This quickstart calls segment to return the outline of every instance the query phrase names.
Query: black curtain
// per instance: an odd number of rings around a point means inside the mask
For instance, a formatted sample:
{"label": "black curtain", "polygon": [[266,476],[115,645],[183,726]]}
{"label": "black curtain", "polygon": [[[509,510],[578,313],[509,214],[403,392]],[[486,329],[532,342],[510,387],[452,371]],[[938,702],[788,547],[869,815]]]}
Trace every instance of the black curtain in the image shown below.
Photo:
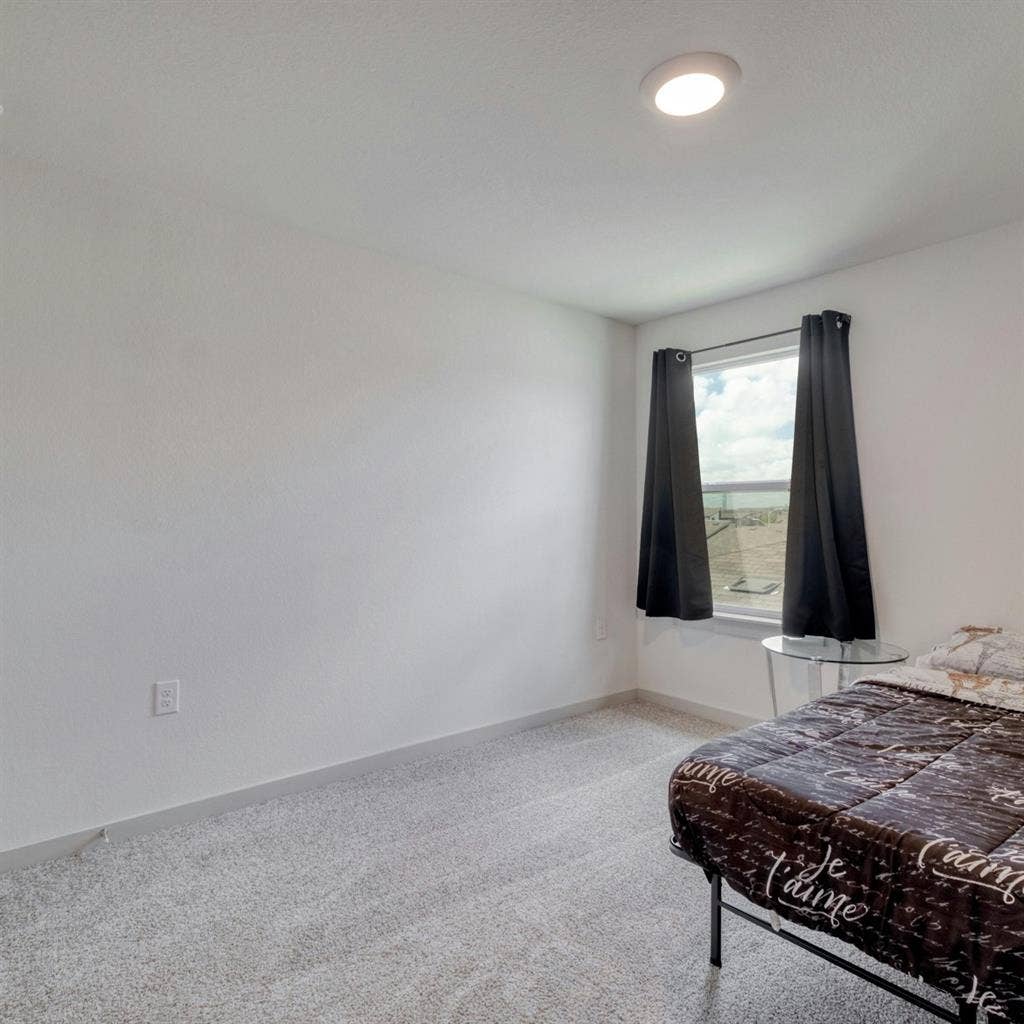
{"label": "black curtain", "polygon": [[844,640],[876,637],[876,628],[865,531],[854,425],[849,359],[849,315],[827,310],[820,315],[803,316],[801,329],[782,625],[785,636],[824,636]]}
{"label": "black curtain", "polygon": [[711,618],[713,614],[712,597],[700,475],[690,353],[668,349],[654,352],[637,600],[637,604],[649,617],[668,616],[686,620]]}

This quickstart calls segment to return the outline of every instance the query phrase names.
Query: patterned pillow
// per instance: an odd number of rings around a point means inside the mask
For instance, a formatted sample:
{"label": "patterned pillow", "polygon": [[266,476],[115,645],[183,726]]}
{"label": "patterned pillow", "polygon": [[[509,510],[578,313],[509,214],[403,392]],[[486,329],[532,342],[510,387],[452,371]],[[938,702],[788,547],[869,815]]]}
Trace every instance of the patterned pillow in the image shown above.
{"label": "patterned pillow", "polygon": [[921,668],[948,670],[1014,680],[1024,680],[1024,635],[1005,632],[999,627],[962,626],[953,636],[949,642],[934,647],[931,652],[918,658],[915,664]]}

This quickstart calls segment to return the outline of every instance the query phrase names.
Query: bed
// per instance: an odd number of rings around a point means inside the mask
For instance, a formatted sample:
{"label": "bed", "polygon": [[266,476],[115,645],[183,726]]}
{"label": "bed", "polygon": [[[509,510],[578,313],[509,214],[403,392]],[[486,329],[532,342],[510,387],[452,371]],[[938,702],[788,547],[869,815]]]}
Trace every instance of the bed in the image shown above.
{"label": "bed", "polygon": [[[975,1021],[979,1009],[997,1018],[1024,1022],[1024,683],[929,667],[884,672],[778,718],[700,747],[674,770],[670,783],[671,850],[704,869],[712,885],[712,962],[721,965],[721,910],[730,910],[835,963],[951,1021]],[[780,926],[782,919],[828,933],[956,998],[955,1012],[851,964]],[[722,899],[722,881],[771,914],[768,922]]]}

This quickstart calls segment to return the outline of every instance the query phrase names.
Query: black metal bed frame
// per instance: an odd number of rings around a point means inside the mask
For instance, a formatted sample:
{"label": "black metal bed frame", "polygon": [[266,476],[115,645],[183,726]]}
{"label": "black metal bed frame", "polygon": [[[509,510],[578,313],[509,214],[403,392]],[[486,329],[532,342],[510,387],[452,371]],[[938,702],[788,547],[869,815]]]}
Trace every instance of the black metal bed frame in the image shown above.
{"label": "black metal bed frame", "polygon": [[[703,869],[711,885],[710,963],[717,968],[722,967],[722,933],[721,926],[723,909],[836,966],[952,1024],[977,1024],[977,1007],[964,1000],[957,1000],[957,1011],[946,1008],[861,967],[782,928],[776,929],[772,924],[722,899],[722,875]],[[670,839],[670,848],[673,854],[691,863],[696,862]]]}

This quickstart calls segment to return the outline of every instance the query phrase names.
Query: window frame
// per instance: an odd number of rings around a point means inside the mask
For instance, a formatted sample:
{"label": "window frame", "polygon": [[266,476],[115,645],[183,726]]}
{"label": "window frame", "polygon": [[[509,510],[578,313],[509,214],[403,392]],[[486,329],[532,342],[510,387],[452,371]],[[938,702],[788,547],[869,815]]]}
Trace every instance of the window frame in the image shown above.
{"label": "window frame", "polygon": [[[735,355],[698,361],[699,353],[694,353],[693,375],[716,372],[725,369],[770,362],[799,355],[799,344],[773,345],[765,348],[752,342],[751,350]],[[745,605],[719,603],[712,594],[713,618],[741,624],[746,623],[755,626],[759,624],[769,624],[773,627],[781,622],[782,616],[781,611],[757,608]],[[786,480],[732,481],[717,483],[702,484],[702,494],[715,493],[738,493],[758,491],[791,491],[791,477]]]}

